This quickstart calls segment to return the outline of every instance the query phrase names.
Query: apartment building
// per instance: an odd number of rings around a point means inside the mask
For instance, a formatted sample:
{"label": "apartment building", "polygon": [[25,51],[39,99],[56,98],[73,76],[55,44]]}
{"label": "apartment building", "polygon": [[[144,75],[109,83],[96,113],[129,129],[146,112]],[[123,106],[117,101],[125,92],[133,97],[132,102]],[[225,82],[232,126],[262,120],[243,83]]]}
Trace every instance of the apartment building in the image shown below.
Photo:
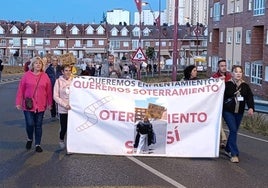
{"label": "apartment building", "polygon": [[115,9],[113,10],[107,11],[106,13],[106,17],[107,23],[114,25],[118,25],[120,23],[126,23],[124,24],[129,25],[130,23],[130,12],[126,10],[120,9]]}
{"label": "apartment building", "polygon": [[[202,23],[203,25],[207,25],[208,17],[208,0],[179,0],[178,9],[178,23],[184,26],[187,22],[188,23],[192,25],[196,25],[198,23]],[[175,0],[166,0],[166,12],[167,16],[166,17],[168,26],[169,25],[174,25],[175,4]]]}
{"label": "apartment building", "polygon": [[268,15],[267,13],[268,1],[262,0],[209,0],[209,15],[208,46],[208,73],[211,74],[217,70],[217,61],[220,59],[226,59],[227,61],[228,70],[231,70],[232,65],[242,65],[244,68],[245,77],[244,78],[250,85],[255,95],[267,99],[268,97]]}
{"label": "apartment building", "polygon": [[[45,55],[48,53],[60,55],[68,52],[72,52],[76,58],[83,58],[88,54],[92,54],[105,60],[108,54],[113,54],[115,58],[120,59],[124,56],[131,62],[131,56],[136,52],[139,47],[139,40],[141,40],[141,46],[145,53],[147,47],[154,47],[157,58],[160,51],[161,62],[164,64],[166,60],[172,58],[174,41],[173,39],[174,27],[164,25],[160,27],[160,32],[158,26],[150,25],[144,25],[140,26],[134,25],[89,24],[46,23],[32,22],[22,23],[2,21],[0,24],[0,58],[7,58],[6,61],[16,53],[23,58],[23,62],[36,55]],[[191,64],[195,63],[194,54],[206,54],[207,42],[207,27],[199,27],[200,32],[197,36],[195,31],[197,27],[184,25],[179,27],[178,38],[179,65]]]}

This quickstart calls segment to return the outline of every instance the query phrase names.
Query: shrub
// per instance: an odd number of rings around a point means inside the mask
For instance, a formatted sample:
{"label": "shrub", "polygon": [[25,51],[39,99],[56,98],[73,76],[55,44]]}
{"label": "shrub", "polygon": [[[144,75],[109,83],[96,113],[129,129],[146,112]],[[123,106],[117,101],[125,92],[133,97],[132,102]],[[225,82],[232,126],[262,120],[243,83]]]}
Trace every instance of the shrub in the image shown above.
{"label": "shrub", "polygon": [[257,113],[256,112],[253,116],[249,116],[245,115],[242,121],[241,126],[241,127],[254,133],[260,134],[266,136],[268,136],[268,118],[267,114]]}

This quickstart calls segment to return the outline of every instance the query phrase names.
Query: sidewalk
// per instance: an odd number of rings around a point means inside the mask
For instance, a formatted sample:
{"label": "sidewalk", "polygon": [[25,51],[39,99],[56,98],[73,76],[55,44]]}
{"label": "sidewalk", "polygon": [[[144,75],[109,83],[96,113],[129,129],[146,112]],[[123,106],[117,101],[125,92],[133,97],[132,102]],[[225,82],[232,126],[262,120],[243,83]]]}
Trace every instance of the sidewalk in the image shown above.
{"label": "sidewalk", "polygon": [[0,83],[8,82],[9,81],[20,80],[22,76],[24,73],[17,73],[13,74],[2,74],[2,81],[1,79]]}

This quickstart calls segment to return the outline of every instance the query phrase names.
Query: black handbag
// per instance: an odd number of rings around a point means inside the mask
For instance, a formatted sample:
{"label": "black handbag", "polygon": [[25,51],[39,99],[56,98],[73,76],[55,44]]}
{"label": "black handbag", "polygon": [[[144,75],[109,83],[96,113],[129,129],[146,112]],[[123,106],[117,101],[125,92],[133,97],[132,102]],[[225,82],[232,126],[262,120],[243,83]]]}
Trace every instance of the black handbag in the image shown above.
{"label": "black handbag", "polygon": [[27,110],[31,110],[33,107],[33,99],[29,97],[26,97],[25,100],[25,106]]}

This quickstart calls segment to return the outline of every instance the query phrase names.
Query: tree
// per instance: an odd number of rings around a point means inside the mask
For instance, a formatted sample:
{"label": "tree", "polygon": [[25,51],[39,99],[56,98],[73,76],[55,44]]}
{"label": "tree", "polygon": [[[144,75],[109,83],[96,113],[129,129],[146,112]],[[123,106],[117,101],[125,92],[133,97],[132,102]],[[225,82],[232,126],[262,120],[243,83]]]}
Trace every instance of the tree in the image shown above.
{"label": "tree", "polygon": [[153,60],[155,59],[155,51],[154,47],[148,47],[146,50],[146,55],[148,59]]}

